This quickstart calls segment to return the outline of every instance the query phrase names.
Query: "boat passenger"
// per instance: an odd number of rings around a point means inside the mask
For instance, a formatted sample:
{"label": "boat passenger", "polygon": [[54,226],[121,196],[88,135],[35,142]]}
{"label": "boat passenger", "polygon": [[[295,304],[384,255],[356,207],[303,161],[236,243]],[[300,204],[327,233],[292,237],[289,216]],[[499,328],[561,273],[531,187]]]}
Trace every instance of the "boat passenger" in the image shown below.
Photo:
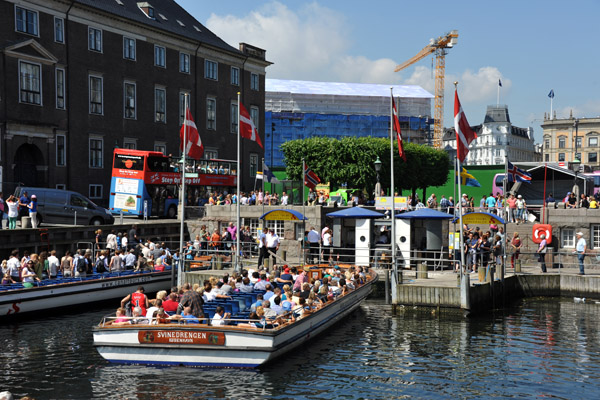
{"label": "boat passenger", "polygon": [[284,310],[282,306],[281,305],[281,297],[278,295],[277,295],[273,297],[273,301],[271,305],[270,304],[270,309],[275,312],[278,316],[283,314],[284,312]]}
{"label": "boat passenger", "polygon": [[111,259],[109,266],[109,271],[112,272],[119,272],[123,270],[123,261],[120,255],[122,251],[119,250],[115,251],[115,254]]}
{"label": "boat passenger", "polygon": [[141,311],[139,315],[146,315],[146,310],[150,307],[149,302],[147,297],[144,293],[144,286],[139,286],[135,292],[124,297],[121,301],[121,307],[125,307],[126,302],[131,302],[132,307],[140,307]]}
{"label": "boat passenger", "polygon": [[50,256],[47,261],[48,261],[48,274],[50,279],[56,279],[57,276],[60,268],[61,264],[60,260],[56,257],[56,250],[52,250],[50,253]]}
{"label": "boat passenger", "polygon": [[112,325],[120,325],[129,324],[131,323],[129,319],[126,315],[126,310],[123,308],[118,308],[116,311],[116,318],[112,323]]}
{"label": "boat passenger", "polygon": [[309,283],[305,283],[302,285],[302,289],[299,293],[299,297],[301,298],[305,298],[305,299],[309,297],[309,295],[311,292],[310,284]]}
{"label": "boat passenger", "polygon": [[153,321],[157,324],[167,324],[172,322],[172,321],[169,316],[162,307],[156,312],[155,321]]}
{"label": "boat passenger", "polygon": [[275,282],[279,285],[283,285],[287,284],[292,285],[294,284],[290,269],[285,265],[282,273],[277,277],[276,276]]}
{"label": "boat passenger", "polygon": [[264,272],[260,274],[260,278],[259,279],[254,285],[254,289],[257,290],[267,290],[266,288],[271,286],[268,281],[266,273],[264,273]]}
{"label": "boat passenger", "polygon": [[211,321],[211,325],[216,326],[223,326],[227,324],[227,319],[231,318],[231,314],[225,312],[222,306],[217,306],[215,312],[215,313]]}
{"label": "boat passenger", "polygon": [[154,304],[149,307],[146,312],[145,316],[151,320],[153,320],[152,319],[157,311],[161,308],[162,308],[162,303],[163,303],[161,299],[154,299]]}
{"label": "boat passenger", "polygon": [[262,304],[262,306],[265,318],[269,319],[273,319],[277,317],[277,312],[274,310],[270,308],[270,303],[268,300],[264,300]]}
{"label": "boat passenger", "polygon": [[4,273],[1,283],[3,285],[9,285],[13,283],[15,283],[17,282],[13,280],[10,274],[10,272],[6,271],[8,272]]}
{"label": "boat passenger", "polygon": [[41,281],[37,276],[33,270],[34,266],[34,262],[30,259],[23,267],[21,271],[22,282],[26,288],[29,288],[33,287],[33,283],[36,281],[40,282]]}
{"label": "boat passenger", "polygon": [[256,302],[252,304],[250,308],[252,312],[256,311],[257,307],[262,305],[262,303],[264,300],[264,295],[262,294],[258,294],[257,296],[257,300]]}
{"label": "boat passenger", "polygon": [[43,265],[40,261],[39,257],[37,253],[32,253],[30,256],[30,260],[33,264],[32,265],[32,270],[36,275],[39,281],[43,278]]}
{"label": "boat passenger", "polygon": [[188,306],[184,308],[183,313],[181,317],[181,319],[184,323],[191,324],[198,324],[200,323],[199,318],[192,314],[192,308]]}
{"label": "boat passenger", "polygon": [[240,287],[240,292],[245,293],[250,293],[252,292],[254,287],[251,283],[249,278],[247,277],[243,279],[243,283]]}
{"label": "boat passenger", "polygon": [[191,290],[191,287],[189,283],[185,283],[182,288],[184,292],[181,298],[178,309],[178,314],[186,307],[190,307],[192,311],[192,314],[198,316],[196,317],[204,318],[203,307],[204,302],[201,295],[195,291]]}
{"label": "boat passenger", "polygon": [[163,301],[162,306],[166,313],[172,314],[176,313],[179,303],[177,300],[179,296],[175,293],[170,293],[167,300]]}
{"label": "boat passenger", "polygon": [[16,249],[12,251],[8,261],[7,262],[7,268],[10,274],[12,279],[16,282],[21,282],[20,273],[20,263],[18,257],[20,252]]}
{"label": "boat passenger", "polygon": [[147,324],[150,322],[149,321],[145,316],[141,307],[134,307],[132,311],[132,316],[131,321],[130,319],[131,324]]}
{"label": "boat passenger", "polygon": [[[124,259],[124,263],[121,264],[124,265],[126,270],[132,270],[135,268],[136,264],[136,259],[135,250],[131,249],[126,255]],[[121,254],[125,252],[123,252],[118,253]]]}

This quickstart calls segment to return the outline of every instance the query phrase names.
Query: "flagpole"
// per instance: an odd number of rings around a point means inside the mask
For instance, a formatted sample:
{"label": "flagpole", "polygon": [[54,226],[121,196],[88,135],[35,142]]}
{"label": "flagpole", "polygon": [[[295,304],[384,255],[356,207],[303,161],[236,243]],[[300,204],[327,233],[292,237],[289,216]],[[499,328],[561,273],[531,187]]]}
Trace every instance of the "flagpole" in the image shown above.
{"label": "flagpole", "polygon": [[391,219],[391,231],[392,239],[390,242],[392,247],[391,252],[393,267],[393,276],[391,281],[393,286],[392,289],[393,294],[396,290],[395,285],[397,280],[398,272],[396,253],[396,234],[395,211],[395,190],[394,167],[394,151],[393,147],[394,139],[393,128],[394,130],[393,101],[393,87],[390,87],[391,96],[390,97],[390,158],[391,172],[390,170],[391,186],[390,190],[392,198]]}
{"label": "flagpole", "polygon": [[[302,200],[303,214],[304,218],[303,220],[304,232],[306,232],[306,213],[305,209],[306,205],[305,198],[305,181],[306,183],[305,176],[305,161],[303,157],[302,159]],[[301,266],[304,266],[306,258],[305,251],[304,253],[305,249],[304,236],[302,238],[302,261]],[[308,251],[312,251],[312,248],[311,250]]]}
{"label": "flagpole", "polygon": [[263,196],[262,205],[262,212],[264,216],[265,208],[265,202],[266,198],[265,193],[265,174],[264,167],[265,165],[264,158],[262,158],[262,192]]}
{"label": "flagpole", "polygon": [[549,119],[552,120],[553,118],[552,114],[553,112],[553,99],[554,95],[553,90],[552,88],[551,93],[552,95],[550,96],[551,102],[551,106]]}
{"label": "flagpole", "polygon": [[186,167],[187,133],[188,127],[187,118],[189,98],[187,92],[184,96],[184,130],[182,149],[182,154],[181,189],[179,202],[181,206],[180,221],[180,241],[179,245],[180,253],[179,268],[177,282],[178,287],[183,286],[183,273],[185,260],[184,251],[184,226],[185,204],[185,173]]}
{"label": "flagpole", "polygon": [[241,172],[240,174],[241,166],[241,138],[240,107],[241,102],[240,100],[241,94],[239,91],[237,94],[238,105],[237,109],[238,111],[237,128],[237,160],[236,177],[237,189],[236,197],[237,195],[236,208],[236,250],[234,272],[241,272],[241,267],[239,253],[240,255],[240,224],[241,220],[240,215],[240,180]]}
{"label": "flagpole", "polygon": [[497,89],[497,107],[499,107],[499,103],[500,89],[500,81],[499,81]]}
{"label": "flagpole", "polygon": [[[461,258],[460,277],[462,283],[464,273],[465,263],[464,241],[463,222],[462,197],[462,178],[458,183],[458,192],[459,202],[458,200],[459,208],[459,213],[460,235],[460,252]],[[457,171],[462,172],[461,161],[458,153],[459,145],[459,139],[457,133]],[[456,93],[458,82],[454,82],[455,88]]]}

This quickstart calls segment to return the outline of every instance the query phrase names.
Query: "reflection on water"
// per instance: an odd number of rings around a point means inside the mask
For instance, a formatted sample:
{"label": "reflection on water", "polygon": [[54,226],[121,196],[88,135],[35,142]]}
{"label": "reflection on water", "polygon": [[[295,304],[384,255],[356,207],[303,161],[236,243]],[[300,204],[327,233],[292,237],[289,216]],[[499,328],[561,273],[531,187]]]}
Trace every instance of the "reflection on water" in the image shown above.
{"label": "reflection on water", "polygon": [[524,398],[543,396],[559,398],[597,398],[600,394],[599,304],[574,304],[570,299],[529,299],[516,308],[484,318],[466,319],[411,310],[392,317],[390,308],[377,301],[368,301],[348,319],[318,338],[260,370],[164,368],[107,364],[93,348],[90,327],[113,308],[40,320],[7,324],[0,327],[0,361],[3,365],[6,388],[18,395],[29,394],[38,399],[54,398],[63,399],[111,398],[130,399],[245,398],[427,398],[473,398],[477,397]]}

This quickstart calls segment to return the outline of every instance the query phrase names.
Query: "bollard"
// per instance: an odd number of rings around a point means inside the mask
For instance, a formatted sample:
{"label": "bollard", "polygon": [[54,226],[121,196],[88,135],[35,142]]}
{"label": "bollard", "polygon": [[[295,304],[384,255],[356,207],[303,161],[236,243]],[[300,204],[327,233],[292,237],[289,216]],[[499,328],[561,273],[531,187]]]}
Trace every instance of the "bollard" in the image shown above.
{"label": "bollard", "polygon": [[74,211],[74,225],[77,225],[77,211]]}
{"label": "bollard", "polygon": [[25,216],[21,218],[21,228],[23,229],[27,229],[32,227],[31,224],[31,218],[27,216],[26,218]]}
{"label": "bollard", "polygon": [[216,270],[222,270],[223,268],[223,261],[221,256],[217,256],[216,265]]}
{"label": "bollard", "polygon": [[270,257],[263,259],[263,264],[265,268],[266,271],[269,271],[270,263]]}
{"label": "bollard", "polygon": [[515,260],[515,273],[521,273],[521,261],[522,260],[519,259]]}
{"label": "bollard", "polygon": [[494,270],[489,264],[487,268],[486,283],[492,283],[494,280]]}
{"label": "bollard", "polygon": [[486,268],[481,266],[479,266],[478,269],[478,279],[480,283],[482,283],[486,281]]}
{"label": "bollard", "polygon": [[282,250],[281,254],[281,258],[285,261],[287,260],[287,252],[286,250]]}
{"label": "bollard", "polygon": [[124,211],[120,210],[120,224],[123,225],[123,212]]}
{"label": "bollard", "polygon": [[428,274],[427,263],[422,263],[417,265],[417,279],[428,279]]}

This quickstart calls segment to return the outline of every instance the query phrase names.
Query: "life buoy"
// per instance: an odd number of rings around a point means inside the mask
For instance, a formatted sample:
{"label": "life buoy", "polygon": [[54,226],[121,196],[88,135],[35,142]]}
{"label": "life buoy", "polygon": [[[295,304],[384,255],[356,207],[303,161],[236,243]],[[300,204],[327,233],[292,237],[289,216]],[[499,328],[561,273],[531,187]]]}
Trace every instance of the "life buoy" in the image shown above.
{"label": "life buoy", "polygon": [[537,244],[541,243],[542,240],[540,236],[544,233],[547,244],[550,244],[552,240],[552,226],[548,224],[534,224],[532,230],[532,241]]}

